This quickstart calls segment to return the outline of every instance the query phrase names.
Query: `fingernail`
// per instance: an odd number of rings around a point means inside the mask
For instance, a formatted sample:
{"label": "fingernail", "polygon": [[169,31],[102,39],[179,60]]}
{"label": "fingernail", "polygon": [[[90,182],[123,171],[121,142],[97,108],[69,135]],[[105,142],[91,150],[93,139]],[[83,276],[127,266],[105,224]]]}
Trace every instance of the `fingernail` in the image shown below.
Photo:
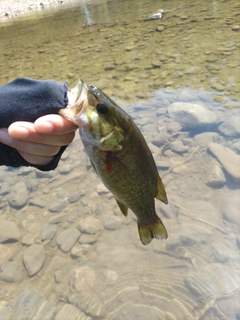
{"label": "fingernail", "polygon": [[13,140],[9,134],[8,135],[7,129],[0,129],[0,142],[5,143],[3,144],[11,145],[12,141]]}

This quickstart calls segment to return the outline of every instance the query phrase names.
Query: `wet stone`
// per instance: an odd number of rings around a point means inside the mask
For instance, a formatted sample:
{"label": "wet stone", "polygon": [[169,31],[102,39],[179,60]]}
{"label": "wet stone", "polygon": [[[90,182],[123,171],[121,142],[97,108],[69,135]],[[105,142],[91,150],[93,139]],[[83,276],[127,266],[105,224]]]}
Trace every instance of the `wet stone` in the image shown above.
{"label": "wet stone", "polygon": [[88,217],[83,217],[83,218],[79,220],[79,228],[81,232],[91,234],[95,234],[102,229],[101,225],[98,218],[97,218],[90,216],[86,216]]}
{"label": "wet stone", "polygon": [[90,267],[86,266],[83,266],[76,269],[72,272],[70,283],[70,287],[77,291],[88,291],[93,289],[96,279],[96,273],[94,269]]}
{"label": "wet stone", "polygon": [[48,240],[52,240],[54,237],[58,229],[58,226],[55,224],[47,223],[42,226],[41,235],[42,242],[43,241]]}
{"label": "wet stone", "polygon": [[161,32],[166,28],[163,26],[158,26],[157,28],[156,26],[156,31]]}
{"label": "wet stone", "polygon": [[185,153],[189,151],[189,147],[183,145],[185,144],[181,143],[183,142],[181,141],[177,140],[179,141],[173,141],[175,142],[171,143],[171,147],[170,145],[172,151],[178,153],[183,154],[181,153]]}
{"label": "wet stone", "polygon": [[34,244],[23,251],[23,262],[28,274],[30,277],[33,276],[38,273],[41,269],[44,263],[45,259],[45,250],[43,245],[38,244]]}
{"label": "wet stone", "polygon": [[0,220],[0,243],[7,242],[14,242],[19,240],[21,236],[21,233],[16,223],[12,221],[4,220]]}
{"label": "wet stone", "polygon": [[24,235],[21,242],[23,244],[21,245],[28,246],[33,245],[39,237],[39,235],[38,234],[34,234],[28,233]]}
{"label": "wet stone", "polygon": [[240,190],[235,190],[228,193],[223,201],[221,207],[221,211],[224,218],[228,221],[237,225],[238,226],[240,226],[240,217],[239,213],[240,203]]}
{"label": "wet stone", "polygon": [[158,170],[168,170],[170,167],[170,163],[167,161],[161,160],[157,160],[156,163]]}
{"label": "wet stone", "polygon": [[80,193],[74,192],[76,193],[72,193],[68,198],[69,203],[73,203],[78,201],[79,200],[81,196]]}
{"label": "wet stone", "polygon": [[226,179],[222,169],[221,168],[218,164],[214,164],[213,168],[212,169],[208,178],[207,184],[212,187],[221,187],[225,185],[226,181]]}
{"label": "wet stone", "polygon": [[232,30],[235,31],[240,31],[240,25],[236,25],[232,27]]}
{"label": "wet stone", "polygon": [[4,263],[1,269],[0,278],[2,281],[12,283],[18,283],[22,281],[23,275],[21,272],[20,264],[17,262],[13,261],[9,261],[5,263]]}
{"label": "wet stone", "polygon": [[60,212],[66,208],[68,204],[68,201],[63,200],[61,201],[54,201],[51,205],[50,203],[49,210],[51,212],[56,213]]}
{"label": "wet stone", "polygon": [[39,319],[50,320],[55,318],[56,311],[57,311],[55,307],[45,299],[44,295],[30,290],[29,290],[20,294],[17,298],[14,309],[14,312],[11,318],[11,320],[18,320],[35,319]]}
{"label": "wet stone", "polygon": [[183,102],[175,102],[168,106],[168,113],[170,118],[175,120],[179,122],[182,127],[186,129],[195,129],[214,125],[217,121],[217,117],[215,113],[209,110],[203,106],[202,105]]}
{"label": "wet stone", "polygon": [[240,124],[239,115],[237,115],[229,118],[221,124],[218,128],[219,131],[224,135],[230,137],[235,137],[240,136]]}
{"label": "wet stone", "polygon": [[207,145],[212,142],[218,142],[220,141],[220,137],[218,133],[212,132],[204,132],[199,134],[198,134],[194,136],[194,141],[199,144],[202,145]]}
{"label": "wet stone", "polygon": [[67,164],[69,163],[65,164],[59,168],[59,172],[63,175],[67,175],[68,174],[72,171],[73,167],[73,165],[71,164]]}
{"label": "wet stone", "polygon": [[225,170],[230,176],[237,181],[240,181],[240,169],[239,171],[240,156],[230,149],[220,144],[214,143],[210,143],[208,146],[209,150],[217,159],[221,164]]}
{"label": "wet stone", "polygon": [[116,216],[111,216],[109,219],[104,222],[104,225],[105,229],[110,230],[115,230],[119,228],[121,226],[122,222],[120,218]]}
{"label": "wet stone", "polygon": [[75,228],[72,228],[65,230],[60,233],[57,238],[57,243],[61,250],[66,253],[70,251],[78,239],[80,235],[80,231]]}
{"label": "wet stone", "polygon": [[9,183],[7,182],[2,182],[0,186],[0,195],[3,196],[11,192],[11,187]]}
{"label": "wet stone", "polygon": [[15,208],[18,209],[19,209],[26,205],[27,202],[29,197],[27,187],[25,183],[21,181],[19,182],[17,182],[12,188],[11,186],[11,191],[8,196],[8,200],[10,205]]}
{"label": "wet stone", "polygon": [[64,213],[65,214],[58,214],[54,216],[49,219],[49,223],[53,224],[57,224],[62,222],[65,221],[68,215]]}
{"label": "wet stone", "polygon": [[81,244],[92,244],[96,242],[98,240],[92,236],[88,234],[81,234],[81,235],[78,241]]}
{"label": "wet stone", "polygon": [[31,199],[29,201],[29,205],[35,206],[40,208],[44,208],[46,205],[44,200],[42,199],[36,198]]}

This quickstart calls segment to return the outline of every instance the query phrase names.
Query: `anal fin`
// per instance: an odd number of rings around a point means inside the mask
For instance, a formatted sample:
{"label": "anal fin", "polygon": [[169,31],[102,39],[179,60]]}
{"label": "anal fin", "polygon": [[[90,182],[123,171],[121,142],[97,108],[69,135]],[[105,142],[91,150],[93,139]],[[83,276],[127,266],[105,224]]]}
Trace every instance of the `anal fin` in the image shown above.
{"label": "anal fin", "polygon": [[128,207],[124,204],[120,202],[115,198],[116,201],[121,211],[126,218],[128,216],[128,212],[126,211],[128,211]]}
{"label": "anal fin", "polygon": [[165,203],[166,204],[168,204],[167,196],[166,193],[165,188],[161,179],[159,175],[158,176],[158,192],[156,196],[156,200],[157,199]]}

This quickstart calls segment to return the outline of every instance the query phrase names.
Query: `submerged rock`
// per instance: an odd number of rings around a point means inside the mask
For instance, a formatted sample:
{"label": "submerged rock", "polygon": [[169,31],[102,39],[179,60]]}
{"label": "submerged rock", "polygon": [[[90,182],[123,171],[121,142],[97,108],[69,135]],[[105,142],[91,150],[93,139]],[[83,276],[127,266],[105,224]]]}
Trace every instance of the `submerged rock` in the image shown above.
{"label": "submerged rock", "polygon": [[188,129],[197,129],[214,125],[217,123],[217,117],[215,113],[209,110],[203,106],[198,104],[189,103],[183,102],[174,102],[168,106],[168,113],[170,118],[175,120],[179,122],[183,128]]}
{"label": "submerged rock", "polygon": [[31,246],[24,250],[23,255],[23,262],[26,269],[30,277],[33,276],[39,272],[43,265],[45,260],[45,250],[43,245],[35,244]]}
{"label": "submerged rock", "polygon": [[47,301],[43,295],[30,290],[29,290],[20,294],[17,298],[15,305],[14,312],[11,318],[11,320],[18,320],[35,319],[39,319],[50,320],[55,318],[55,315],[57,311],[55,307],[50,303]]}
{"label": "submerged rock", "polygon": [[21,236],[21,233],[16,223],[12,221],[5,220],[1,220],[0,225],[0,243],[7,242],[14,242],[19,240]]}
{"label": "submerged rock", "polygon": [[240,172],[239,168],[240,164],[240,156],[238,155],[233,151],[227,147],[223,146],[220,144],[214,143],[210,143],[208,146],[209,150],[217,159],[221,164],[227,173],[234,179],[239,182],[240,180]]}
{"label": "submerged rock", "polygon": [[13,186],[10,193],[8,197],[9,204],[13,207],[17,209],[21,208],[26,205],[27,202],[29,197],[27,187],[25,183],[21,181],[19,182],[17,182],[16,185]]}

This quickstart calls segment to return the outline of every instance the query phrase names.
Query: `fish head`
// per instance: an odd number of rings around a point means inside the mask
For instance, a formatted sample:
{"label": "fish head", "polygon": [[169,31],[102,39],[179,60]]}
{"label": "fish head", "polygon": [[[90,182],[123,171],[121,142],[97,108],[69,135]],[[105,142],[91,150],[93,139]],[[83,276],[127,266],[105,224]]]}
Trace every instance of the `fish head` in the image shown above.
{"label": "fish head", "polygon": [[111,99],[100,90],[94,86],[88,85],[81,80],[79,80],[78,85],[72,90],[72,94],[76,96],[76,102],[70,106],[69,104],[67,109],[61,109],[59,114],[61,114],[79,126],[80,131],[80,135],[84,143],[88,143],[102,150],[111,151],[118,151],[122,149],[122,145],[121,144],[124,138],[124,133],[121,127],[122,115],[123,110],[114,103]]}

